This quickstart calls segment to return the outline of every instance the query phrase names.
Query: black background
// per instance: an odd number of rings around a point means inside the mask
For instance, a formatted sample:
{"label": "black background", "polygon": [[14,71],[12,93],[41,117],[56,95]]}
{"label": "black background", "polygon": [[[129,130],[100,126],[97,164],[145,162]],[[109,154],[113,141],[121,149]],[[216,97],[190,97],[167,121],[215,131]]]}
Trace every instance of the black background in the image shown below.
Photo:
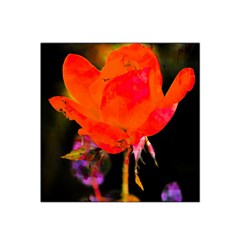
{"label": "black background", "polygon": [[[196,78],[196,82],[194,87],[179,104],[176,112],[174,116],[165,128],[157,134],[149,138],[155,150],[159,168],[155,166],[153,161],[149,154],[144,151],[142,155],[147,165],[140,164],[139,175],[144,187],[144,192],[135,184],[133,172],[134,162],[133,155],[131,156],[130,167],[129,188],[130,192],[145,202],[152,202],[161,201],[161,192],[166,184],[173,181],[177,181],[180,187],[185,202],[196,202],[200,201],[200,97],[200,82],[199,73],[200,43],[165,43],[163,44],[152,44],[158,52],[163,78],[163,92],[165,93],[180,70],[185,67],[190,67],[194,68]],[[67,54],[74,53],[85,56],[92,48],[96,44],[90,43],[42,43],[40,47],[41,53],[41,201],[46,202],[71,202],[80,201],[84,198],[93,193],[92,189],[83,185],[73,177],[71,170],[71,165],[69,160],[62,159],[59,157],[71,151],[74,137],[80,127],[74,121],[70,121],[61,114],[55,111],[49,103],[48,99],[54,96],[63,95],[64,85],[62,77],[62,65]],[[104,182],[100,187],[101,192],[104,195],[113,190],[121,191],[123,154],[111,155],[111,170],[106,176]]]}

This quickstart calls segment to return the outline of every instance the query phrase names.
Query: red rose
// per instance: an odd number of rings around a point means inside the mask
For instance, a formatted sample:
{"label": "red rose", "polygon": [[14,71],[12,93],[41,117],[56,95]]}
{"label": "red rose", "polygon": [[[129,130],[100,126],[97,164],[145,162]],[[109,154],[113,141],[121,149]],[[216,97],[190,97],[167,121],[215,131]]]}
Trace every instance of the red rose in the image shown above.
{"label": "red rose", "polygon": [[123,151],[129,146],[138,143],[141,137],[154,135],[163,129],[173,116],[179,102],[183,99],[187,92],[193,88],[195,81],[194,72],[192,68],[185,68],[180,71],[164,97],[162,90],[162,77],[158,60],[151,49],[139,44],[134,44],[117,49],[111,52],[102,71],[97,70],[88,60],[81,56],[73,54],[69,54],[66,58],[63,65],[63,76],[65,85],[74,100],[61,96],[52,97],[49,100],[51,104],[56,110],[64,113],[70,120],[74,120],[82,127],[79,131],[79,135],[89,135],[98,146],[109,153],[118,153]]}

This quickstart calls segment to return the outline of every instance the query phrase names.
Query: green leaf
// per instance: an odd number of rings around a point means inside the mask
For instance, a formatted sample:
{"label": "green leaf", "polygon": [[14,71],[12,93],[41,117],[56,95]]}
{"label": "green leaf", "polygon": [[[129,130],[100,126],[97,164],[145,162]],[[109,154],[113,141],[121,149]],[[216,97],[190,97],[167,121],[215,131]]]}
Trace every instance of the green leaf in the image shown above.
{"label": "green leaf", "polygon": [[60,157],[66,159],[71,160],[81,160],[85,157],[86,149],[87,148],[80,148],[76,150],[73,150],[69,153],[63,156]]}

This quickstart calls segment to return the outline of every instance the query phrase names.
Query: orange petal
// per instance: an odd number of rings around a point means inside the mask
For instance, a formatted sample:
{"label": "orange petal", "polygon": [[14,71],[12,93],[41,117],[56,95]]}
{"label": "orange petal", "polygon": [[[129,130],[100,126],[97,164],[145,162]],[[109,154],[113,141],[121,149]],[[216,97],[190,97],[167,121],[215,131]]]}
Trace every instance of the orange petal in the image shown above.
{"label": "orange petal", "polygon": [[152,105],[150,92],[149,81],[149,68],[145,68],[144,70],[131,71],[116,78],[110,81],[106,86],[103,92],[103,96],[102,103],[100,108],[102,111],[102,117],[104,121],[110,124],[121,128],[126,129],[132,125],[138,126],[142,124],[145,120],[150,112],[156,107]]}
{"label": "orange petal", "polygon": [[77,103],[65,97],[58,96],[49,99],[49,101],[56,110],[65,114],[65,116],[71,120],[75,120],[79,125],[84,128],[79,130],[79,134],[84,135],[89,135],[98,146],[104,150],[110,153],[118,153],[124,151],[129,145],[129,139],[128,141],[129,136],[122,130],[118,128],[109,125],[105,123],[99,122],[88,118],[82,114],[82,107]]}
{"label": "orange petal", "polygon": [[128,129],[127,133],[132,136],[133,136],[132,141],[134,142],[138,140],[140,138],[138,137],[147,136],[151,136],[157,133],[163,129],[171,119],[173,116],[176,110],[177,106],[177,104],[175,104],[170,107],[164,108],[157,108],[150,114],[145,122],[138,128],[133,129],[135,128]]}
{"label": "orange petal", "polygon": [[174,103],[178,103],[180,101],[184,98],[188,91],[191,91],[193,87],[195,82],[195,78],[194,71],[192,68],[185,68],[181,70],[176,77],[173,82],[165,96],[163,104],[165,105],[163,106],[170,106],[174,104]]}
{"label": "orange petal", "polygon": [[101,72],[99,79],[91,85],[90,90],[92,96],[96,102],[100,102],[102,98],[102,93],[104,88],[108,81],[110,81],[115,78],[122,75],[127,73],[133,70],[142,70],[146,68],[151,68],[151,80],[150,85],[152,102],[156,103],[163,96],[161,88],[162,84],[162,77],[159,63],[157,58],[151,49],[140,44],[133,44],[131,45],[122,47],[118,49],[111,52],[107,59],[106,63]]}
{"label": "orange petal", "polygon": [[65,97],[60,96],[56,96],[49,99],[49,101],[50,103],[56,111],[62,112],[69,120],[74,120],[80,125],[83,127],[87,127],[90,121],[91,124],[91,121],[87,119],[88,118],[84,115],[83,115],[85,111],[87,111],[88,110],[81,108],[83,107],[74,101]]}
{"label": "orange petal", "polygon": [[106,152],[114,154],[119,153],[125,150],[130,144],[129,135],[119,128],[117,128],[101,122],[98,122],[93,125],[87,129],[84,128],[79,130],[79,134],[89,135],[92,139],[98,146],[100,148],[106,151]]}
{"label": "orange petal", "polygon": [[95,116],[98,115],[97,105],[94,101],[90,95],[89,88],[92,83],[99,77],[100,73],[88,60],[83,57],[79,55],[73,54],[69,54],[65,59],[63,66],[63,76],[65,85],[67,89],[72,96],[78,103],[91,111],[90,115],[95,114]]}
{"label": "orange petal", "polygon": [[[151,49],[140,44],[130,44],[132,45],[122,47],[116,50],[112,51],[108,58],[104,67],[101,72],[101,78],[104,79],[111,79],[128,72],[132,70],[136,70],[143,69],[147,67],[152,68],[159,71],[160,67],[159,63],[156,56],[155,55]],[[161,86],[162,84],[162,75],[158,80],[160,84]],[[158,75],[161,75],[160,71]]]}
{"label": "orange petal", "polygon": [[132,141],[136,141],[142,136],[150,136],[155,134],[162,130],[172,118],[176,110],[179,101],[180,101],[185,97],[186,93],[192,89],[194,85],[195,81],[194,70],[191,68],[185,68],[179,72],[174,81],[170,87],[165,97],[158,104],[156,108],[148,117],[144,124],[143,124],[138,128],[129,128],[127,132],[129,135],[134,136]]}

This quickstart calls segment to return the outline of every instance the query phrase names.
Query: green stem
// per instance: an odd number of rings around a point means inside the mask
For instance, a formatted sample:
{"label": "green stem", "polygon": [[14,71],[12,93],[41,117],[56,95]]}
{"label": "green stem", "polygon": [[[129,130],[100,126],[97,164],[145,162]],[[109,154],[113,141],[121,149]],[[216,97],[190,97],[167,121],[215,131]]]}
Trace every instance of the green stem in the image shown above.
{"label": "green stem", "polygon": [[127,201],[127,198],[129,194],[129,188],[128,184],[129,172],[129,168],[130,154],[132,150],[130,146],[126,151],[125,153],[123,166],[122,175],[123,173],[122,178],[123,178],[122,187],[122,201],[125,202]]}

